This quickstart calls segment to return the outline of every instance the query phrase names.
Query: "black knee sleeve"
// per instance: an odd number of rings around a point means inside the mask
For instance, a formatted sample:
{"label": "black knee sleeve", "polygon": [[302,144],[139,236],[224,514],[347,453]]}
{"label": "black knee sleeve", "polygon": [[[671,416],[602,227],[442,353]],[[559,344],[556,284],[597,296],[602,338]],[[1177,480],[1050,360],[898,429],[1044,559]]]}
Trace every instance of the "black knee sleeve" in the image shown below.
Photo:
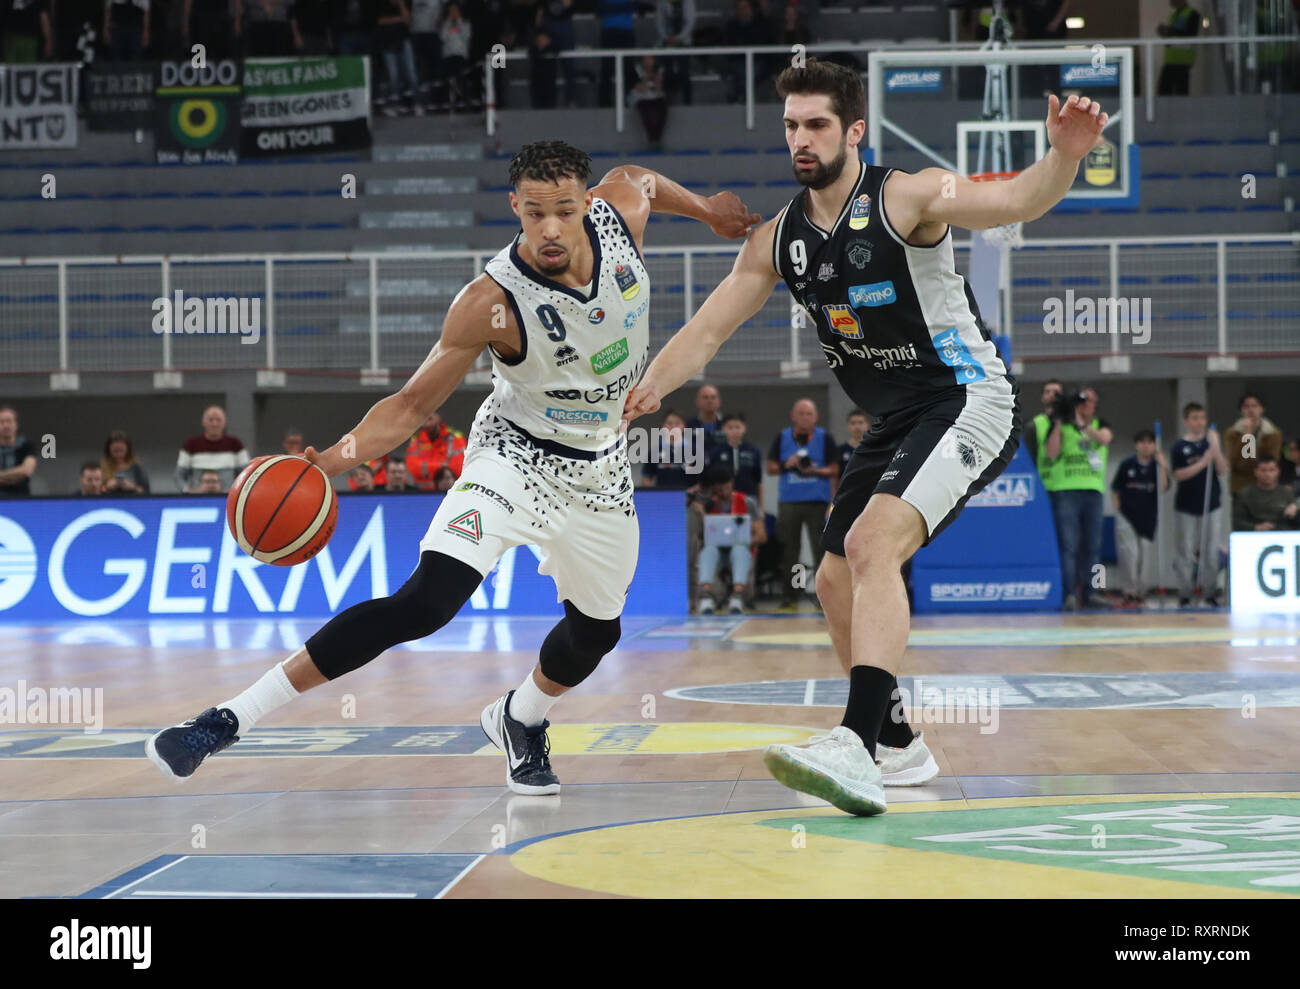
{"label": "black knee sleeve", "polygon": [[425,550],[416,569],[401,588],[389,597],[376,599],[356,605],[337,615],[305,643],[312,660],[323,675],[332,680],[364,665],[392,646],[426,636],[447,624],[457,613],[484,578],[477,569],[445,554]]}
{"label": "black knee sleeve", "polygon": [[619,618],[608,620],[593,619],[580,612],[568,601],[564,601],[566,616],[548,635],[540,650],[540,665],[543,676],[566,687],[574,687],[584,681],[595,669],[605,654],[614,648],[621,636],[621,623]]}

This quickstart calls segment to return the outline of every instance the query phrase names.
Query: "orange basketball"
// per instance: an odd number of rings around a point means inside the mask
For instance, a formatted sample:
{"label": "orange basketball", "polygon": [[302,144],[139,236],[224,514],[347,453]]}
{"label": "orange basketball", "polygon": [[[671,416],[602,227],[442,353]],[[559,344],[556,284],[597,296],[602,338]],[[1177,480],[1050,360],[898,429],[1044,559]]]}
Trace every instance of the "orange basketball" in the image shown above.
{"label": "orange basketball", "polygon": [[251,461],[234,482],[228,494],[227,519],[231,533],[242,549],[259,561],[280,566],[290,566],[309,560],[328,542],[336,526],[338,504],[332,485],[320,469],[301,457],[285,455],[261,456]]}

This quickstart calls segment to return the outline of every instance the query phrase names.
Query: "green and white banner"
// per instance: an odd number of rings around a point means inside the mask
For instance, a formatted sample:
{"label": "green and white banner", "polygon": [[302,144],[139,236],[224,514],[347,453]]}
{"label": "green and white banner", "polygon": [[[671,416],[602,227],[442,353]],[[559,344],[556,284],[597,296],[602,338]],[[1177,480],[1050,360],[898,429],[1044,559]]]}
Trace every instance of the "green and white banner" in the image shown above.
{"label": "green and white banner", "polygon": [[244,156],[272,156],[288,154],[308,154],[367,147],[371,144],[370,121],[370,85],[369,58],[361,56],[286,59],[248,59],[244,61],[241,148]]}

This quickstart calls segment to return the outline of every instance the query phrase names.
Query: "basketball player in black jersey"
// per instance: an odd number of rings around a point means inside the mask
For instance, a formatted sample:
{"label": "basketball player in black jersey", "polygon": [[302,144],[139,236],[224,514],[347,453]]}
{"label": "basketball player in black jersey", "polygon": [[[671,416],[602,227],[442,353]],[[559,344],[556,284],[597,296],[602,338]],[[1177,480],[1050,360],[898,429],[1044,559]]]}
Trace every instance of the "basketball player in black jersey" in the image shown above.
{"label": "basketball player in black jersey", "polygon": [[968,284],[954,269],[951,224],[977,230],[1039,217],[1061,200],[1073,183],[1079,162],[1097,141],[1108,118],[1088,97],[1050,98],[1046,123],[1051,148],[1044,158],[1007,182],[977,183],[937,168],[910,173],[862,163],[857,150],[866,130],[864,89],[856,72],[811,59],[804,67],[786,69],[777,80],[795,177],[805,188],[779,215],[750,234],[731,272],[659,354],[625,404],[625,420],[656,411],[661,400],[707,363],[734,331],[760,309],[781,279],[812,320],[828,364],[849,396],[874,419],[841,480],[823,536],[825,555],[815,581],[835,649],[851,680],[843,724],[805,746],[769,746],[764,760],[776,779],[858,816],[885,812],[884,785],[917,785],[937,775],[937,763],[901,715],[895,676],[907,644],[910,616],[900,567],[955,519],[968,499],[1004,471],[1019,443],[1017,388],[982,322]]}

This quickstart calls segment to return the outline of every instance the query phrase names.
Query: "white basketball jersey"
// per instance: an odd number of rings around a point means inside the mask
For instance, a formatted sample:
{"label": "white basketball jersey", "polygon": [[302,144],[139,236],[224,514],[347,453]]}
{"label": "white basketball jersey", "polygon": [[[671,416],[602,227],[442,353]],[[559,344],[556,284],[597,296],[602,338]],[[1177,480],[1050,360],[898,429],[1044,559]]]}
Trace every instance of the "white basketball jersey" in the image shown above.
{"label": "white basketball jersey", "polygon": [[520,356],[509,362],[492,351],[495,387],[476,417],[475,430],[495,413],[534,436],[587,451],[601,450],[617,441],[625,397],[648,367],[650,286],[648,272],[623,219],[611,205],[595,196],[584,224],[594,259],[592,283],[586,291],[563,285],[536,271],[520,256],[517,239],[487,263],[485,272],[502,287],[521,330]]}

